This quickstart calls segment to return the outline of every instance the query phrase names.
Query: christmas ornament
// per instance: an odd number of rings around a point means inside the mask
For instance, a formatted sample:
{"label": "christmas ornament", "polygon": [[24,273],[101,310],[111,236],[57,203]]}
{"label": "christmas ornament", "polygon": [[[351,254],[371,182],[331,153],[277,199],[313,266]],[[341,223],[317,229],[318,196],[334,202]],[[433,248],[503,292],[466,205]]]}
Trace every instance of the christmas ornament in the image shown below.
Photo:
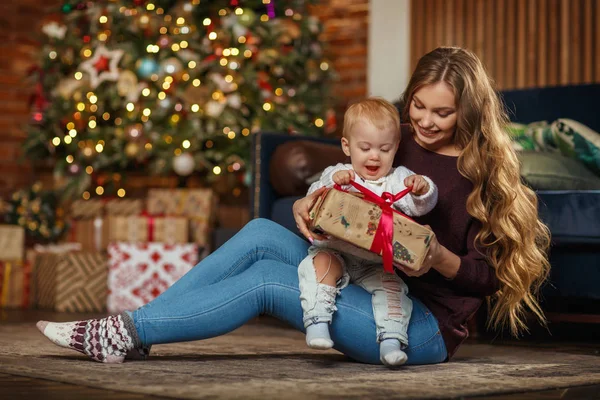
{"label": "christmas ornament", "polygon": [[205,104],[205,113],[209,116],[215,118],[219,117],[222,113],[224,109],[226,104],[224,103],[218,102],[212,100]]}
{"label": "christmas ornament", "polygon": [[129,126],[125,128],[125,134],[131,139],[136,140],[142,138],[143,128],[142,124],[135,124],[133,125],[129,125]]}
{"label": "christmas ornament", "polygon": [[158,101],[160,108],[162,108],[164,110],[169,110],[173,108],[173,99],[170,97],[165,97],[165,98]]}
{"label": "christmas ornament", "polygon": [[47,24],[46,24],[42,27],[42,31],[50,38],[63,39],[65,36],[67,29],[66,25],[61,25],[56,22],[53,21]]}
{"label": "christmas ornament", "polygon": [[136,63],[137,71],[138,76],[148,79],[154,74],[158,74],[160,70],[158,63],[154,59],[149,57],[146,57],[141,59]]}
{"label": "christmas ornament", "polygon": [[128,137],[134,140],[140,139],[142,136],[143,132],[143,128],[142,124],[137,124],[131,125],[125,128],[125,132]]}
{"label": "christmas ornament", "polygon": [[180,176],[188,176],[193,172],[195,167],[195,163],[193,157],[188,153],[184,153],[175,157],[173,160],[173,170]]}
{"label": "christmas ornament", "polygon": [[68,168],[68,172],[72,175],[76,175],[80,173],[81,169],[79,165],[80,164],[73,163],[71,164],[70,164]]}
{"label": "christmas ornament", "polygon": [[52,93],[54,95],[58,94],[65,99],[70,99],[75,90],[82,86],[85,81],[83,80],[77,80],[73,78],[67,78],[59,81],[57,85],[54,89]]}
{"label": "christmas ornament", "polygon": [[88,73],[90,77],[90,83],[93,90],[104,81],[116,81],[119,76],[118,64],[124,53],[123,50],[118,49],[114,50],[109,50],[101,44],[94,53],[93,57],[81,64],[80,69]]}
{"label": "christmas ornament", "polygon": [[157,41],[157,45],[161,48],[165,49],[171,45],[171,38],[167,35],[161,35],[158,39]]}
{"label": "christmas ornament", "polygon": [[117,90],[120,96],[125,97],[128,102],[136,103],[139,99],[142,90],[147,86],[144,82],[138,83],[137,75],[133,71],[126,70],[121,73],[117,81]]}
{"label": "christmas ornament", "polygon": [[337,127],[336,113],[333,109],[329,109],[326,113],[325,130],[326,134],[330,134],[336,131]]}
{"label": "christmas ornament", "polygon": [[227,96],[227,104],[231,107],[235,109],[240,109],[242,104],[241,97],[238,93],[234,93]]}
{"label": "christmas ornament", "polygon": [[177,74],[181,72],[183,68],[183,66],[181,62],[178,58],[174,57],[171,57],[161,62],[160,66],[160,70],[163,75],[173,75]]}
{"label": "christmas ornament", "polygon": [[239,23],[243,26],[248,28],[251,27],[254,23],[256,19],[256,15],[253,10],[252,10],[248,8],[244,8],[242,14],[238,17]]}

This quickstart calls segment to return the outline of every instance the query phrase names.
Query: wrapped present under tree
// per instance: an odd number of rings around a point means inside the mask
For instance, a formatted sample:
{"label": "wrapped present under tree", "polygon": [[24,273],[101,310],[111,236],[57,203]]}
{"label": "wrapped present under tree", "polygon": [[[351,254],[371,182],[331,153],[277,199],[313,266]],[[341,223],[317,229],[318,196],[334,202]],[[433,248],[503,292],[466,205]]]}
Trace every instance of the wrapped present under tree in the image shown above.
{"label": "wrapped present under tree", "polygon": [[0,225],[0,260],[7,261],[17,261],[22,260],[24,255],[25,235],[25,231],[23,227],[15,225]]}
{"label": "wrapped present under tree", "polygon": [[148,201],[147,205],[149,214],[159,216],[164,215],[181,216],[189,219],[192,239],[200,247],[205,248],[210,245],[210,237],[215,219],[217,200],[216,195],[212,189],[201,188],[199,189],[151,189],[148,193]]}
{"label": "wrapped present under tree", "polygon": [[140,214],[143,210],[143,201],[139,199],[111,199],[107,200],[95,199],[89,200],[77,200],[72,203],[70,208],[71,228],[67,239],[71,242],[76,242],[81,244],[84,251],[99,252],[105,251],[110,240],[110,234],[111,230],[108,218],[119,216],[123,217]]}
{"label": "wrapped present under tree", "polygon": [[74,246],[66,244],[58,246],[40,246],[36,247],[32,271],[32,298],[34,306],[64,312],[100,312],[105,310],[107,294],[107,278],[108,270],[106,257],[100,253],[81,251],[72,251]]}
{"label": "wrapped present under tree", "polygon": [[169,244],[189,242],[189,221],[183,217],[156,217],[148,215],[136,215],[128,217],[120,216],[108,216],[108,242],[159,242]]}
{"label": "wrapped present under tree", "polygon": [[107,305],[108,311],[112,313],[121,312],[125,310],[134,310],[154,299],[195,266],[198,259],[198,245],[190,243],[169,245],[162,243],[129,243],[115,242],[108,246],[109,262],[108,285],[109,291]]}
{"label": "wrapped present under tree", "polygon": [[0,261],[0,308],[27,308],[29,305],[30,281],[30,263],[20,261]]}

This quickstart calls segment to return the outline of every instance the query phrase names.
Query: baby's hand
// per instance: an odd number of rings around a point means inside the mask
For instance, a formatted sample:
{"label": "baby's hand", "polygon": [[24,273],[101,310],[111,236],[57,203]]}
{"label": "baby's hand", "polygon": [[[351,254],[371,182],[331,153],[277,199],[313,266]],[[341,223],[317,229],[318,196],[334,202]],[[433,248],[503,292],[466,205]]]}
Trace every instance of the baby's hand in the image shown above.
{"label": "baby's hand", "polygon": [[429,183],[425,180],[423,176],[419,175],[413,175],[406,177],[403,184],[407,187],[411,187],[411,193],[418,196],[426,194],[429,190]]}
{"label": "baby's hand", "polygon": [[341,186],[351,184],[349,183],[355,179],[354,171],[350,170],[341,170],[336,172],[335,172],[333,176],[333,181],[337,184]]}

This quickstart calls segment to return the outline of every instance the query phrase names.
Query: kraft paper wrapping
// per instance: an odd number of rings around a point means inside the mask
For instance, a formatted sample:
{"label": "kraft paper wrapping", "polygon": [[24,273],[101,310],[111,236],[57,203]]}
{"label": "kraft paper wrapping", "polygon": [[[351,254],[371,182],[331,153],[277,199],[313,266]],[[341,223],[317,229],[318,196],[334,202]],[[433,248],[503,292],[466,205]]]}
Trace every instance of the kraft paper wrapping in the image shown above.
{"label": "kraft paper wrapping", "polygon": [[32,283],[32,300],[36,307],[64,312],[100,312],[105,310],[108,292],[107,285],[108,268],[107,259],[104,255],[94,252],[41,252],[35,255]]}
{"label": "kraft paper wrapping", "polygon": [[0,260],[5,261],[19,261],[23,259],[24,253],[25,232],[23,227],[15,225],[0,225]]}
{"label": "kraft paper wrapping", "polygon": [[[310,212],[311,224],[311,229],[315,231],[321,231],[339,239],[349,242],[363,249],[370,250],[379,225],[382,212],[380,207],[363,199],[361,195],[330,189],[323,194],[317,201]],[[431,240],[434,236],[433,232],[399,213],[393,212],[393,236],[392,243],[394,264],[400,264],[414,270],[418,270],[427,254]]]}
{"label": "kraft paper wrapping", "polygon": [[104,213],[105,205],[105,201],[98,199],[91,199],[89,200],[77,200],[72,203],[70,207],[70,217],[77,219],[92,219],[96,217],[102,217]]}
{"label": "kraft paper wrapping", "polygon": [[210,236],[215,218],[215,213],[217,198],[212,189],[152,189],[148,191],[148,200],[147,205],[149,214],[154,215],[173,215],[189,218],[190,222],[191,235],[194,242],[200,246],[205,247],[210,243]]}
{"label": "kraft paper wrapping", "polygon": [[80,252],[83,246],[79,243],[59,243],[61,244],[36,245],[31,249],[27,249],[26,259],[31,267],[30,294],[29,302],[32,307],[53,308],[56,288],[54,284],[56,277],[56,265],[62,256],[71,252]]}
{"label": "kraft paper wrapping", "polygon": [[139,215],[143,210],[143,201],[139,199],[111,199],[106,202],[105,206],[105,210],[107,215],[111,215],[128,216]]}
{"label": "kraft paper wrapping", "polygon": [[160,217],[138,216],[123,217],[121,216],[110,216],[108,219],[108,242],[159,242],[168,244],[183,243],[187,243],[189,238],[188,220],[183,217]]}
{"label": "kraft paper wrapping", "polygon": [[82,250],[96,252],[100,252],[105,250],[108,244],[108,228],[106,220],[97,216],[95,219],[72,220],[69,235],[69,242],[81,243]]}

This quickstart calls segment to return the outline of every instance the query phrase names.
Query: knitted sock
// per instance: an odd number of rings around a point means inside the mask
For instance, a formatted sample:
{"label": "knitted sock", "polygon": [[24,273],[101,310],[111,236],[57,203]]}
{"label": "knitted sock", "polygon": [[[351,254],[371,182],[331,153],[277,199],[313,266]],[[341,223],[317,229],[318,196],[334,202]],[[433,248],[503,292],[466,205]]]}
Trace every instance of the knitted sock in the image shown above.
{"label": "knitted sock", "polygon": [[73,349],[87,355],[95,361],[107,363],[122,363],[130,350],[143,348],[137,335],[133,322],[128,314],[124,313],[97,320],[95,319],[62,323],[55,323],[44,321],[39,321],[36,326],[46,337],[59,346]]}
{"label": "knitted sock", "polygon": [[330,337],[329,330],[329,324],[326,322],[321,322],[310,325],[306,328],[306,342],[308,346],[315,349],[319,349],[324,350],[332,348],[334,344]]}
{"label": "knitted sock", "polygon": [[407,361],[407,357],[406,353],[401,350],[401,345],[399,339],[385,339],[380,342],[380,359],[383,364],[387,366],[399,366],[403,364]]}

